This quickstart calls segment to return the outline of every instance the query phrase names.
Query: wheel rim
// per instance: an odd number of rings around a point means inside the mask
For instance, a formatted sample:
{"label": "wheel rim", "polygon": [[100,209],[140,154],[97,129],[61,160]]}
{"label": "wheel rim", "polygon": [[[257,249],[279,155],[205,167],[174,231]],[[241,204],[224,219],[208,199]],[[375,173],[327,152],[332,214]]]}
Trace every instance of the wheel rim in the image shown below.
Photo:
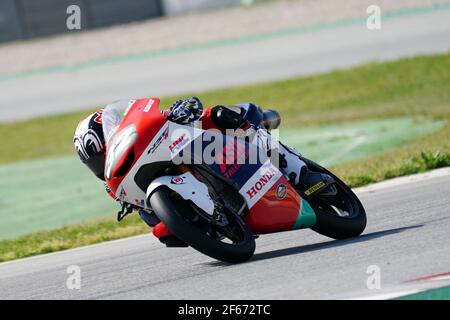
{"label": "wheel rim", "polygon": [[340,218],[346,219],[350,219],[355,218],[359,214],[358,210],[358,206],[354,196],[351,191],[348,187],[344,186],[340,182],[336,181],[330,187],[335,189],[335,192],[331,192],[327,189],[323,194],[319,194],[315,197],[309,201],[312,206],[317,209]]}

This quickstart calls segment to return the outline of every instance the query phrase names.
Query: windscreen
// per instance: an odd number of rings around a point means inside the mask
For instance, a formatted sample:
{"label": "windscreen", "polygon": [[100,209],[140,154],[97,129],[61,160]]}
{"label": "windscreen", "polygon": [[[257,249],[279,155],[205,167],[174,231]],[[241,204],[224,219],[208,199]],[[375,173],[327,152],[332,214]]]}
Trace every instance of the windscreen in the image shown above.
{"label": "windscreen", "polygon": [[107,105],[103,112],[102,117],[102,124],[104,136],[106,144],[108,144],[111,138],[114,134],[119,126],[124,116],[128,110],[135,101],[136,100],[120,100]]}

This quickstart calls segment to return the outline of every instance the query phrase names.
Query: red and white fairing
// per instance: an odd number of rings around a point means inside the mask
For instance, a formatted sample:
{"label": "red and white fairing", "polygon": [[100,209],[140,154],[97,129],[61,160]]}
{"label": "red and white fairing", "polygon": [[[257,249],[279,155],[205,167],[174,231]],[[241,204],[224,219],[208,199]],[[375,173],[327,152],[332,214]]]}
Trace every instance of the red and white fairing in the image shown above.
{"label": "red and white fairing", "polygon": [[[208,193],[207,186],[197,179],[190,172],[186,172],[179,176],[159,176],[151,177],[151,173],[147,175],[151,179],[146,181],[146,174],[161,165],[175,161],[179,152],[188,146],[198,137],[203,134],[204,130],[198,128],[176,124],[167,120],[159,108],[160,99],[156,98],[147,98],[117,103],[107,107],[103,114],[103,121],[106,128],[105,135],[107,142],[107,156],[105,168],[106,183],[116,197],[122,201],[146,208],[146,199],[150,192],[161,185],[165,185],[177,192],[185,199],[189,199],[206,212],[212,214],[214,205]],[[297,225],[302,212],[302,202],[299,195],[290,185],[280,170],[268,160],[261,164],[246,181],[240,183],[238,191],[246,201],[249,212],[246,217],[246,221],[254,233],[267,233],[293,229]],[[118,114],[112,111],[119,105],[128,107],[124,117],[120,122],[115,118]],[[224,177],[233,179],[233,175]]]}

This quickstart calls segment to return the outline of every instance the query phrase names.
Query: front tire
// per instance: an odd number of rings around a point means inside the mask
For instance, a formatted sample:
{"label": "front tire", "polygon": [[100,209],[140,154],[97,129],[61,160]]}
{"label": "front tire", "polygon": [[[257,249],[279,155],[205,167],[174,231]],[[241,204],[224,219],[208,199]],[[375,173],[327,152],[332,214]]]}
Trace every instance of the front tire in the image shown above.
{"label": "front tire", "polygon": [[245,262],[253,256],[255,249],[255,241],[252,233],[250,229],[240,217],[231,213],[227,214],[227,218],[230,224],[230,230],[236,234],[231,243],[226,243],[215,237],[222,231],[210,229],[215,227],[199,218],[189,203],[180,197],[173,191],[166,187],[160,187],[153,192],[149,198],[149,203],[151,207],[160,220],[178,237],[193,248],[215,259],[231,263],[238,263]]}

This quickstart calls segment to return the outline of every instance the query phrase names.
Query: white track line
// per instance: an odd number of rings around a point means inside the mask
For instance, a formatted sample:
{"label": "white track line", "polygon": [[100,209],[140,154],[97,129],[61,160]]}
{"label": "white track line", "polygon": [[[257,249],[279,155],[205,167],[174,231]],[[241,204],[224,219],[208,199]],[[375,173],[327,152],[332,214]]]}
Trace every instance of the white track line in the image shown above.
{"label": "white track line", "polygon": [[392,299],[404,296],[415,294],[425,290],[415,289],[411,289],[409,290],[405,290],[380,294],[375,295],[371,295],[348,299],[351,300],[385,300]]}
{"label": "white track line", "polygon": [[0,266],[11,264],[19,263],[24,261],[28,261],[32,260],[45,258],[51,256],[63,254],[69,254],[74,253],[80,251],[89,250],[93,248],[112,245],[116,243],[119,243],[147,237],[149,238],[148,241],[153,241],[157,239],[154,237],[149,237],[150,231],[149,233],[140,235],[133,236],[125,238],[116,239],[84,246],[67,249],[43,254],[32,256],[14,260],[4,262],[0,263]]}
{"label": "white track line", "polygon": [[416,182],[423,181],[439,177],[450,176],[450,167],[443,168],[437,169],[423,173],[422,173],[401,177],[396,178],[380,182],[358,188],[352,190],[357,193],[370,192],[376,191],[384,189],[398,186]]}
{"label": "white track line", "polygon": [[376,294],[370,294],[356,293],[350,298],[345,300],[381,300],[392,299],[404,296],[406,296],[422,292],[444,288],[450,285],[450,274],[447,273],[425,276],[421,278],[410,280],[400,283],[396,285],[392,285],[382,290]]}

